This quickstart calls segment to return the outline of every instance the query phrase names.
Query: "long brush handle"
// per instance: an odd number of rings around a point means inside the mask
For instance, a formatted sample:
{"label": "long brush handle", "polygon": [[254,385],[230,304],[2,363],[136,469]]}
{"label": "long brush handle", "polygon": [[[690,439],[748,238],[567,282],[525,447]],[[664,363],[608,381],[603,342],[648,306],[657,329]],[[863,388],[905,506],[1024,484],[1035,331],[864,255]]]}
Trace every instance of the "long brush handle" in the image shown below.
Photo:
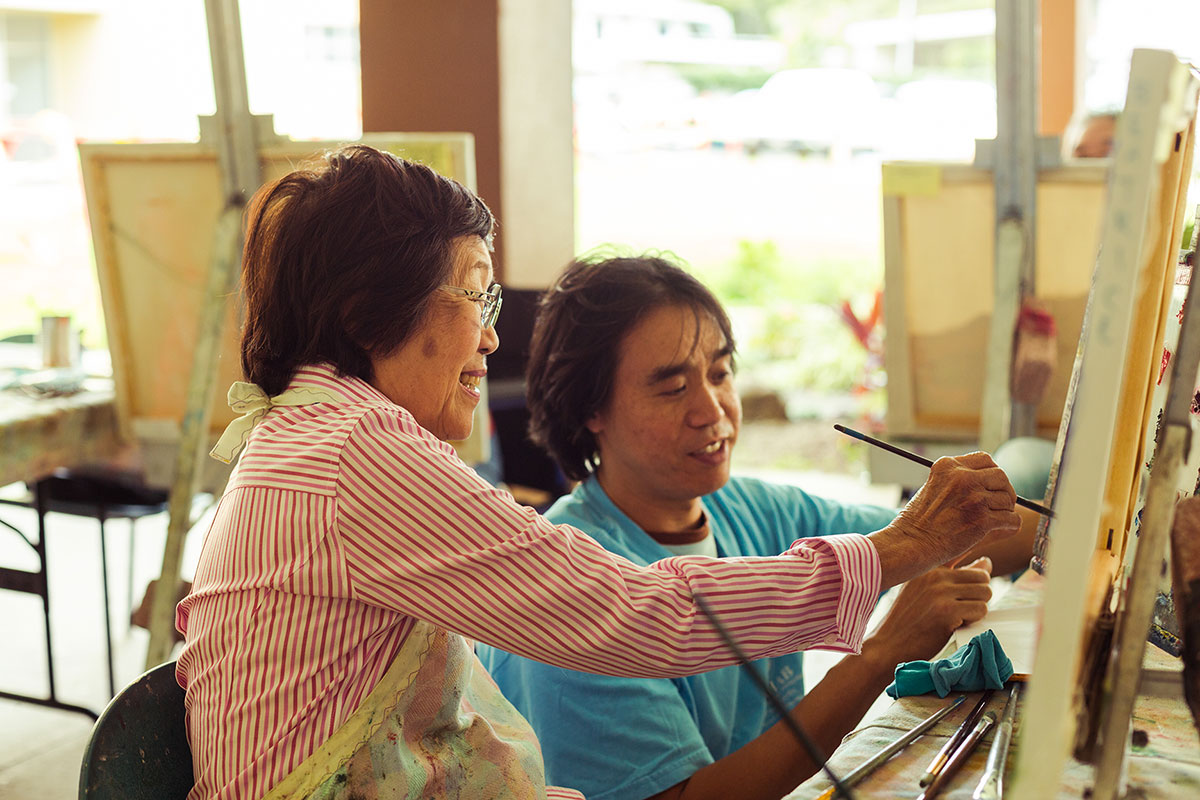
{"label": "long brush handle", "polygon": [[[835,430],[862,441],[929,468],[934,465],[930,459],[839,424],[834,424]],[[1017,504],[1050,518],[1054,517],[1053,511],[1039,503],[1017,495],[1016,502]]]}

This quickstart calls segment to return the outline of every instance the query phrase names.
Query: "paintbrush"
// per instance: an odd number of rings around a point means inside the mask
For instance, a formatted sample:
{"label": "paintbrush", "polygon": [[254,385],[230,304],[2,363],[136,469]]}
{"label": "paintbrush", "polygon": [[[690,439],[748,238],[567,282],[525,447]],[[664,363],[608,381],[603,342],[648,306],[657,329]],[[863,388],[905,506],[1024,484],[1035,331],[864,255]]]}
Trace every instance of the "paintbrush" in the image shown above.
{"label": "paintbrush", "polygon": [[[855,785],[898,752],[903,749],[965,701],[966,695],[961,695],[953,701],[921,722],[894,742],[879,751],[841,779],[847,787]],[[836,791],[836,786],[831,786],[816,799],[819,800],[832,800]]]}
{"label": "paintbrush", "polygon": [[[836,423],[835,430],[892,453],[929,468],[933,467],[933,461],[922,456]],[[1053,511],[1039,503],[1017,495],[1016,502],[1017,504],[1050,518],[1054,517]]]}
{"label": "paintbrush", "polygon": [[994,694],[994,690],[986,690],[955,733],[935,756],[918,784],[923,787],[933,783],[957,747],[969,734],[973,725],[979,720],[988,702]]}
{"label": "paintbrush", "polygon": [[952,755],[936,778],[919,796],[917,800],[930,800],[939,794],[950,780],[968,759],[985,734],[996,721],[996,715],[992,712],[987,712],[978,721],[974,729],[965,738]]}
{"label": "paintbrush", "polygon": [[989,752],[985,770],[972,796],[972,800],[1000,800],[1003,796],[1003,778],[1011,737],[1021,684],[1015,683],[1012,687]]}

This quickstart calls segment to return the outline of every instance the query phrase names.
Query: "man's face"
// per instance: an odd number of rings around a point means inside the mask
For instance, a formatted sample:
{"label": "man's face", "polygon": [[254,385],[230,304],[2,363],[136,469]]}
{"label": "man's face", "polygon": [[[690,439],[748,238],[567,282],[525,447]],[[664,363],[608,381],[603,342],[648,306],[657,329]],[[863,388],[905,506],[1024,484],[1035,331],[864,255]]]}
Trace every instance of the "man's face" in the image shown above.
{"label": "man's face", "polygon": [[596,438],[600,457],[598,476],[610,498],[629,513],[632,506],[688,502],[719,489],[729,478],[731,453],[740,427],[741,405],[733,386],[732,353],[720,328],[710,316],[687,307],[667,306],[650,311],[625,337],[620,345],[611,398],[607,406],[587,423]]}

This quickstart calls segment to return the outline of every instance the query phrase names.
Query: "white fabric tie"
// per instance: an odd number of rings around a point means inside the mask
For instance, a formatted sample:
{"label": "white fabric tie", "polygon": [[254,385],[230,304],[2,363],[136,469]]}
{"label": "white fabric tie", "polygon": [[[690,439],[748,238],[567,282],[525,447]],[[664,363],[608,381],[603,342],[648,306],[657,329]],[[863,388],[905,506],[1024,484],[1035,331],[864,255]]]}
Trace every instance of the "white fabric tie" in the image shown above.
{"label": "white fabric tie", "polygon": [[342,398],[331,392],[319,389],[300,387],[287,390],[275,396],[269,396],[256,384],[239,381],[231,385],[227,397],[229,407],[241,415],[229,424],[212,450],[210,456],[225,463],[230,463],[246,444],[254,427],[275,407],[297,407],[322,402],[341,402]]}

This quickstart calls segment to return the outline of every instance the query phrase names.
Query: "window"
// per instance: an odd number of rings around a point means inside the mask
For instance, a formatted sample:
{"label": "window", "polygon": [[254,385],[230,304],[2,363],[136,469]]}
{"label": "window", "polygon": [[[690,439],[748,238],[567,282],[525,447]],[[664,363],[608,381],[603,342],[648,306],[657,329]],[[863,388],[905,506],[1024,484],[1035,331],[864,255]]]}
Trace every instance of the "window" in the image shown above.
{"label": "window", "polygon": [[348,27],[323,25],[321,26],[307,26],[306,31],[306,56],[309,61],[319,61],[341,63],[359,61],[359,42],[357,29]]}
{"label": "window", "polygon": [[0,67],[0,100],[4,103],[0,118],[7,120],[29,117],[50,105],[49,48],[49,26],[45,17],[31,14],[0,14],[0,45],[4,59]]}

